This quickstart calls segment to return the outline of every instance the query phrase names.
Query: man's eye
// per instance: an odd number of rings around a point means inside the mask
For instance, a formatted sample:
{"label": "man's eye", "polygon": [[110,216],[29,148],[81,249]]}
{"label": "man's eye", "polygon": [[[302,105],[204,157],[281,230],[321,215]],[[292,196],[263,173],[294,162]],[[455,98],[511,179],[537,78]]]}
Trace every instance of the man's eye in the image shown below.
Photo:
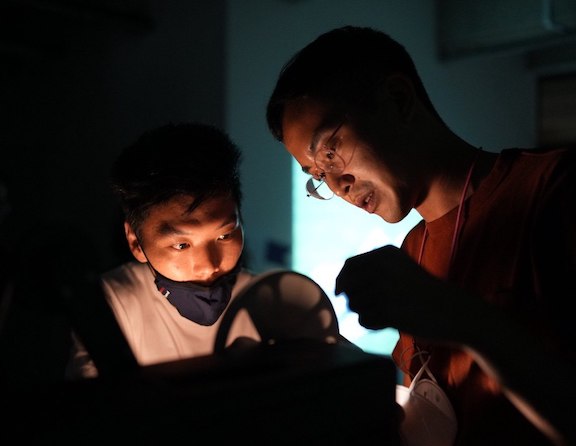
{"label": "man's eye", "polygon": [[314,180],[319,181],[325,181],[326,175],[326,174],[324,171],[318,170],[315,174],[311,175]]}
{"label": "man's eye", "polygon": [[233,230],[228,233],[222,235],[217,238],[217,240],[222,241],[224,241],[232,239],[238,230],[240,230],[241,226],[239,223]]}
{"label": "man's eye", "polygon": [[187,243],[179,243],[172,245],[172,247],[177,250],[184,250],[190,247],[191,246]]}
{"label": "man's eye", "polygon": [[239,228],[235,228],[234,230],[228,233],[222,235],[218,237],[218,240],[223,241],[225,241],[231,239],[234,235],[234,234],[238,229]]}
{"label": "man's eye", "polygon": [[321,168],[331,164],[336,157],[336,142],[333,141],[328,144],[324,145],[318,153],[315,160],[317,165]]}

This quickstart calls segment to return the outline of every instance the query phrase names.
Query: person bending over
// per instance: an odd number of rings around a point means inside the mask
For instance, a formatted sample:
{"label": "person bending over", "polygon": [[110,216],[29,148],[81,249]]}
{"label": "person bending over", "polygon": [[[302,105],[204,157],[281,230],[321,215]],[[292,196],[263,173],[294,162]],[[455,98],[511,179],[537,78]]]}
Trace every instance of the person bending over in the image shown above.
{"label": "person bending over", "polygon": [[296,53],[281,70],[266,109],[268,128],[311,177],[306,186],[309,197],[329,199],[333,194],[389,223],[401,222],[414,208],[423,218],[407,235],[400,249],[392,247],[376,250],[348,260],[339,275],[336,292],[347,294],[350,309],[358,313],[361,325],[374,329],[392,326],[401,334],[392,354],[407,386],[425,363],[448,397],[456,415],[458,428],[453,445],[534,445],[565,444],[574,441],[574,423],[569,419],[571,387],[567,379],[576,364],[576,339],[570,302],[575,293],[576,175],[573,149],[507,148],[491,153],[467,142],[452,131],[435,110],[410,55],[401,44],[382,31],[365,27],[345,26],[325,32]]}

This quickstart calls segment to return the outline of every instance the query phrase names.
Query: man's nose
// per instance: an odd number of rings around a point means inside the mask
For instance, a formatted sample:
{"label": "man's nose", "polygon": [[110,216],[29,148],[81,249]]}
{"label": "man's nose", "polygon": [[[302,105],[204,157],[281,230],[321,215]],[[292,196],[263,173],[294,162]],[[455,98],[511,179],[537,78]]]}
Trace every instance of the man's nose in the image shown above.
{"label": "man's nose", "polygon": [[194,281],[211,283],[214,279],[220,269],[220,257],[216,248],[210,245],[200,247],[200,249],[195,250],[192,261],[192,268],[195,279]]}
{"label": "man's nose", "polygon": [[327,173],[325,178],[325,182],[335,195],[342,197],[345,197],[349,192],[352,185],[354,181],[354,177],[352,175],[344,173],[332,174],[334,173]]}

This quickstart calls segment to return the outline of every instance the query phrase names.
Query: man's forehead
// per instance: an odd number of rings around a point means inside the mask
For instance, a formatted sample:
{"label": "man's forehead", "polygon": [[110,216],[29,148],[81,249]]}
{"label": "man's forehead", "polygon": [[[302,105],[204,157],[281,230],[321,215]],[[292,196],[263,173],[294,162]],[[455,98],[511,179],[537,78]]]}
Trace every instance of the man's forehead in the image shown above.
{"label": "man's forehead", "polygon": [[187,214],[183,214],[169,218],[160,218],[154,225],[154,232],[158,235],[184,235],[193,233],[196,230],[203,228],[219,229],[228,227],[233,225],[236,226],[240,224],[240,218],[236,207],[230,208],[216,210],[208,210],[200,209],[200,211]]}
{"label": "man's forehead", "polygon": [[[283,142],[288,145],[293,144],[300,138],[309,138],[318,128],[323,122],[325,114],[325,107],[315,101],[303,98],[292,101],[287,104],[285,110],[283,117]],[[304,141],[297,141],[297,145],[302,145]]]}
{"label": "man's forehead", "polygon": [[309,121],[320,121],[324,115],[326,110],[326,107],[314,100],[307,98],[300,98],[291,101],[286,104],[283,117],[283,124],[284,126],[292,124],[295,122],[304,120]]}

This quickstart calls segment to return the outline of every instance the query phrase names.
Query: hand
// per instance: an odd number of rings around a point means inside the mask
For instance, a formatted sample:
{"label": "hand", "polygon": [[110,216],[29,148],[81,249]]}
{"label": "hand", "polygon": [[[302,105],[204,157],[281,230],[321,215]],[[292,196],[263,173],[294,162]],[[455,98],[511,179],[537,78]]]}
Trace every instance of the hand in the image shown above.
{"label": "hand", "polygon": [[484,307],[484,302],[468,296],[449,284],[429,274],[397,247],[389,245],[378,249],[347,259],[336,280],[336,294],[346,293],[350,310],[358,314],[360,325],[370,329],[379,329],[390,327],[419,336],[439,340],[452,341],[459,340],[459,336],[455,333],[455,325],[469,318],[471,314],[467,305]]}

